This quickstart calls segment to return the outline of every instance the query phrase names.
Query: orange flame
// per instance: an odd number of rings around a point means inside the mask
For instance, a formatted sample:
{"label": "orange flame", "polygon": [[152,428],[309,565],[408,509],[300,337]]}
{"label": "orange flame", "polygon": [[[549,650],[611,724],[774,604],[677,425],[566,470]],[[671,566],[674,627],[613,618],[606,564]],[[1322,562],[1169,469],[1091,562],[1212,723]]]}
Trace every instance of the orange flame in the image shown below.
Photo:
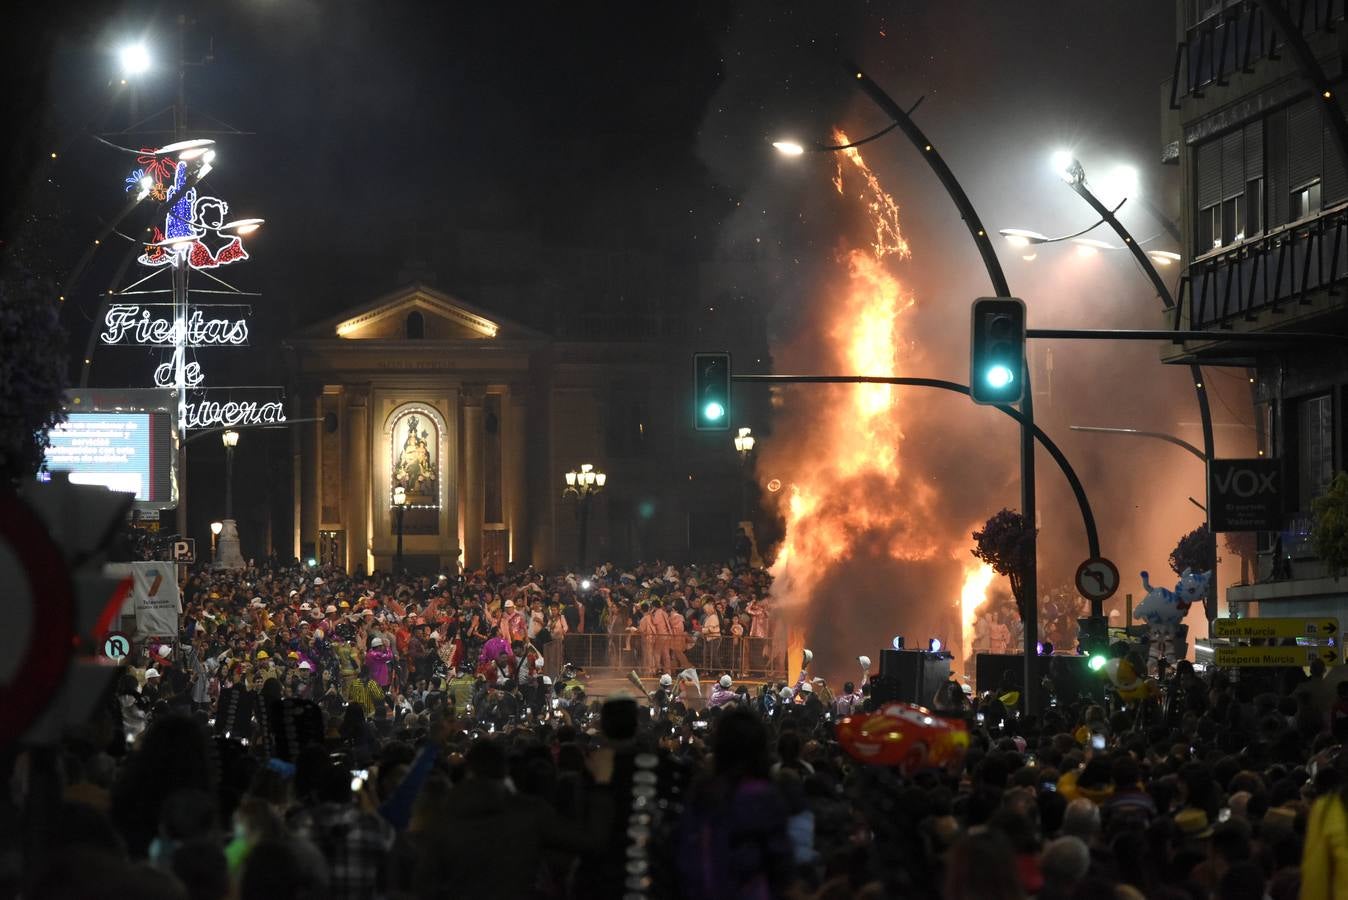
{"label": "orange flame", "polygon": [[966,660],[972,655],[974,636],[974,625],[977,613],[987,600],[987,591],[996,573],[988,564],[971,560],[966,563],[965,578],[961,591],[960,612],[962,631],[961,660]]}
{"label": "orange flame", "polygon": [[[786,504],[786,533],[774,565],[775,595],[789,608],[804,608],[830,566],[844,559],[862,535],[884,538],[889,555],[896,560],[928,560],[941,550],[922,522],[934,514],[935,492],[928,480],[904,476],[901,453],[903,439],[901,394],[890,385],[848,385],[825,388],[824,397],[812,397],[811,409],[818,410],[815,426],[800,441],[801,470],[794,473]],[[911,344],[904,339],[905,319],[916,301],[885,266],[886,256],[908,257],[911,251],[899,225],[898,207],[855,147],[841,153],[834,182],[843,192],[845,172],[858,171],[865,186],[859,195],[875,232],[869,250],[854,248],[840,253],[839,263],[845,267],[846,283],[827,300],[835,314],[826,333],[835,371],[864,375],[897,376]],[[845,133],[834,131],[837,143],[848,143]]]}

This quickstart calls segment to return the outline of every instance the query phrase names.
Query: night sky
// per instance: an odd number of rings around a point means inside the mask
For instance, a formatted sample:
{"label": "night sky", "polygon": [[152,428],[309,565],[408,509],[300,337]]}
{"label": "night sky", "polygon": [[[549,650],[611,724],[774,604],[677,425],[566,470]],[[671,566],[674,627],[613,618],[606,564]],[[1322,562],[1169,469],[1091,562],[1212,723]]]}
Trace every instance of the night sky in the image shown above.
{"label": "night sky", "polygon": [[[179,10],[189,12],[188,56],[199,59],[211,45],[214,61],[188,72],[189,124],[221,121],[249,134],[218,137],[220,155],[209,185],[240,215],[265,215],[268,225],[249,246],[254,260],[223,273],[242,288],[261,291],[253,319],[258,344],[272,348],[294,329],[418,279],[534,327],[552,331],[572,313],[627,305],[689,315],[709,262],[738,259],[733,283],[712,286],[766,307],[773,345],[797,334],[832,263],[840,229],[854,227],[829,195],[827,160],[782,160],[767,145],[777,135],[823,140],[836,124],[858,137],[888,123],[848,79],[841,61],[851,57],[904,106],[924,97],[916,119],[943,151],[991,230],[1012,225],[1061,234],[1090,224],[1089,210],[1050,174],[1044,161],[1055,146],[1071,145],[1092,173],[1124,160],[1138,166],[1147,197],[1177,217],[1178,172],[1159,164],[1162,88],[1174,54],[1174,3],[1157,0],[997,4],[967,0],[874,3],[470,4],[233,0],[218,3],[90,5],[60,22],[45,14],[25,57],[45,81],[29,166],[10,178],[30,192],[19,208],[60,212],[56,256],[70,264],[120,203],[129,159],[90,137],[129,126],[133,89],[118,84],[115,49],[141,36],[162,62],[133,93],[142,117],[172,102],[171,53]],[[967,303],[990,290],[961,221],[918,155],[896,134],[871,146],[868,157],[900,204],[914,259],[900,274],[920,299],[920,335],[931,376],[962,377],[967,357]],[[1184,494],[1202,495],[1200,471],[1171,476],[1175,459],[1163,449],[1084,441],[1062,437],[1090,488],[1105,498],[1102,528],[1126,568],[1164,566],[1153,551],[1196,524]],[[1042,412],[1058,434],[1070,423],[1123,425],[1185,432],[1196,419],[1185,373],[1158,365],[1154,347],[1055,346],[1064,394]],[[1159,303],[1123,253],[1079,267],[1065,252],[1027,265],[1008,249],[1002,258],[1014,292],[1030,299],[1032,326],[1154,327]],[[95,305],[117,264],[121,248],[98,254],[63,311],[73,346],[82,347]],[[1000,458],[989,466],[992,496],[961,496],[958,516],[1015,504],[1014,460]],[[209,362],[220,377],[279,383],[278,354],[250,353]],[[148,382],[149,365],[133,351],[104,351],[95,367],[94,383]],[[1218,421],[1248,422],[1248,403],[1235,379],[1218,380]],[[590,271],[594,250],[630,252],[635,264],[596,283]],[[1143,238],[1161,229],[1137,203],[1120,215]],[[1238,424],[1218,435],[1225,456],[1248,440],[1248,427]],[[1064,488],[1045,475],[1041,508],[1051,512],[1067,496]],[[944,418],[959,436],[984,428],[963,412]],[[914,449],[938,442],[939,435],[914,433]],[[1044,522],[1046,532],[1067,535],[1075,525]],[[699,331],[713,340],[717,322],[698,319]]]}

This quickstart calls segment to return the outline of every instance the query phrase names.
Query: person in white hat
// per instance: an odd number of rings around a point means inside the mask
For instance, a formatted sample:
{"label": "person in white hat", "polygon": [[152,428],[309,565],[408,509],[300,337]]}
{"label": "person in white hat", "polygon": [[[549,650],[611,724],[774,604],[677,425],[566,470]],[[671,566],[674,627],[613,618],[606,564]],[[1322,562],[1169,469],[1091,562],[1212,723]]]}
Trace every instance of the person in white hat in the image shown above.
{"label": "person in white hat", "polygon": [[733,683],[731,677],[727,674],[723,674],[711,693],[708,703],[709,707],[716,708],[737,701],[738,695],[731,689]]}
{"label": "person in white hat", "polygon": [[501,630],[504,637],[512,644],[516,641],[526,641],[528,637],[527,632],[527,623],[523,614],[517,609],[513,599],[507,599],[504,604],[501,619]]}

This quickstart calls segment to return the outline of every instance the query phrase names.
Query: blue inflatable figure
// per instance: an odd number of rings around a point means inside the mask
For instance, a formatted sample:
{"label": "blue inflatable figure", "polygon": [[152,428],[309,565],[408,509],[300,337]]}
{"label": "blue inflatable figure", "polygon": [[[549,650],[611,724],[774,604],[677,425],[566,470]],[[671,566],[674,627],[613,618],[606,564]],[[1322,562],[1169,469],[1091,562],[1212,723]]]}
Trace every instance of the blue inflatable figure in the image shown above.
{"label": "blue inflatable figure", "polygon": [[1200,602],[1206,597],[1211,584],[1212,572],[1195,573],[1186,567],[1173,591],[1163,587],[1154,587],[1149,580],[1149,572],[1141,572],[1142,583],[1147,593],[1143,601],[1133,611],[1134,618],[1146,622],[1150,632],[1150,645],[1149,656],[1154,659],[1165,657],[1173,661],[1178,656],[1176,636],[1192,604]]}

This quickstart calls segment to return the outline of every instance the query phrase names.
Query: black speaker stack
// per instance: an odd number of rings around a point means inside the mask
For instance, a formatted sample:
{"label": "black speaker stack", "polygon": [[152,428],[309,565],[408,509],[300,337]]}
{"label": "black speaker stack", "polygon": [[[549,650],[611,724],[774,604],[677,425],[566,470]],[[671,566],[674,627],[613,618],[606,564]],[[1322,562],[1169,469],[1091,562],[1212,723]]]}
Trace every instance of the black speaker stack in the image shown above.
{"label": "black speaker stack", "polygon": [[876,703],[907,702],[930,707],[937,689],[950,677],[950,656],[943,652],[886,649],[881,651],[879,676],[871,680],[871,696]]}

